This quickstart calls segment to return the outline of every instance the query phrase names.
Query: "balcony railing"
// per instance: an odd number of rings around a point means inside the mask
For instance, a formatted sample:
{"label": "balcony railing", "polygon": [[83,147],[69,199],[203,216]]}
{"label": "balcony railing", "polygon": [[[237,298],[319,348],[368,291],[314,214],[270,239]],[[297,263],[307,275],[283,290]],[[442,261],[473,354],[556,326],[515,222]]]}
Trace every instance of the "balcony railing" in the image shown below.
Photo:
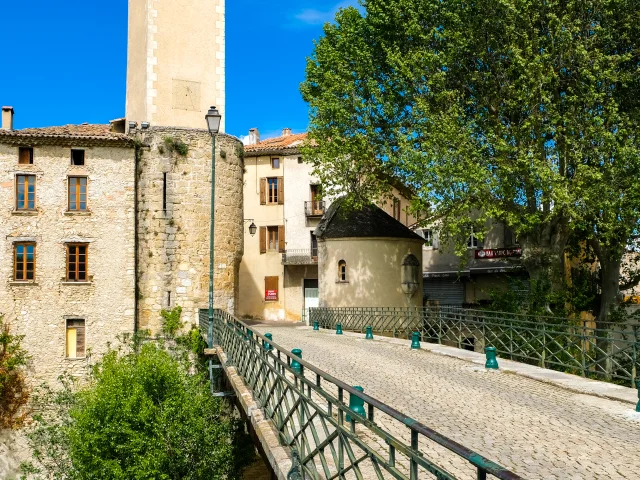
{"label": "balcony railing", "polygon": [[282,265],[312,265],[318,263],[318,252],[317,248],[312,249],[288,250],[282,254]]}
{"label": "balcony railing", "polygon": [[325,201],[305,201],[305,213],[307,217],[319,217],[325,214]]}

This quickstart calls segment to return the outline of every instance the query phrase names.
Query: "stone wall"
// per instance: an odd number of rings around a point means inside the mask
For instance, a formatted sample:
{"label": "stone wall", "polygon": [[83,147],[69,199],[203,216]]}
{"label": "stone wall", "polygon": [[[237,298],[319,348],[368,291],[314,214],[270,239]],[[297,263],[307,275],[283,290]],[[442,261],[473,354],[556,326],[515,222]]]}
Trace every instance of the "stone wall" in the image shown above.
{"label": "stone wall", "polygon": [[[109,342],[114,343],[118,334],[134,331],[135,301],[135,158],[133,146],[125,147],[83,145],[83,140],[68,140],[76,144],[67,146],[34,146],[34,164],[18,164],[18,145],[0,144],[0,311],[10,323],[15,333],[25,335],[23,344],[32,357],[31,371],[26,375],[35,384],[45,381],[52,383],[64,371],[83,376],[91,356],[95,357],[105,351]],[[13,278],[14,242],[19,240],[36,242],[36,269],[34,281],[15,282]],[[81,242],[88,244],[88,282],[66,282],[66,243]],[[15,177],[19,172],[36,175],[36,210],[32,212],[15,212]],[[85,319],[87,358],[66,359],[66,318]],[[86,175],[88,179],[88,211],[80,213],[67,212],[67,175]],[[70,166],[70,146],[85,149],[85,166]]]}
{"label": "stone wall", "polygon": [[[180,305],[183,309],[183,321],[196,324],[199,310],[208,306],[210,201],[211,189],[211,137],[206,130],[155,127],[137,134],[144,145],[139,160],[138,252],[140,261],[138,274],[139,328],[157,331],[160,326],[160,310]],[[216,138],[216,199],[215,222],[214,304],[234,313],[237,305],[238,287],[238,271],[243,252],[243,171],[242,144],[237,138],[220,133]],[[186,156],[170,151],[170,142],[180,141],[189,147]],[[162,202],[166,184],[166,200]]]}

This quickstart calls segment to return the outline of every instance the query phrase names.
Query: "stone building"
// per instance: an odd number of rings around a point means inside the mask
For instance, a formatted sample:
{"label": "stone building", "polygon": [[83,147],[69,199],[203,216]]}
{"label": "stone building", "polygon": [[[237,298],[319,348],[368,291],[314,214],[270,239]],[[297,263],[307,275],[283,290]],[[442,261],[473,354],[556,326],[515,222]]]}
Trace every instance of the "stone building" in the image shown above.
{"label": "stone building", "polygon": [[134,331],[136,306],[135,289],[135,211],[135,144],[129,136],[111,131],[109,125],[85,125],[19,130],[12,130],[12,109],[3,106],[4,120],[0,135],[0,233],[0,311],[16,333],[25,335],[23,343],[33,358],[33,379],[51,381],[64,371],[82,375],[91,355],[100,354],[120,334]]}

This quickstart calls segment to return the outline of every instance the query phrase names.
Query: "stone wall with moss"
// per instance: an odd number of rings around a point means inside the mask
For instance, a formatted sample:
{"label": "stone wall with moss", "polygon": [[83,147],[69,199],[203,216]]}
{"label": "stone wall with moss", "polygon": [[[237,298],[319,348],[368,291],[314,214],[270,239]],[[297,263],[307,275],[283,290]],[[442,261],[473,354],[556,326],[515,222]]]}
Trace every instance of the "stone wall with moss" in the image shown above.
{"label": "stone wall with moss", "polygon": [[[140,150],[138,161],[138,282],[139,328],[157,331],[160,325],[160,310],[178,305],[183,307],[182,321],[196,324],[198,310],[208,306],[210,205],[211,185],[211,138],[207,130],[153,127],[137,134],[143,146]],[[214,281],[214,305],[235,313],[238,291],[238,271],[243,252],[243,148],[240,139],[220,133],[216,138],[216,187]]]}

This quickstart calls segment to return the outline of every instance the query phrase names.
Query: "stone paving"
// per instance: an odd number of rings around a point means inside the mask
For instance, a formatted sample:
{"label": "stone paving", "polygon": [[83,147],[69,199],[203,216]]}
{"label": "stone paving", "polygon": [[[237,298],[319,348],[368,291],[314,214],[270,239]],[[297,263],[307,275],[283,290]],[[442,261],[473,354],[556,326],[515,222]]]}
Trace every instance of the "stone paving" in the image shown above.
{"label": "stone paving", "polygon": [[[632,404],[574,392],[508,372],[490,371],[470,362],[424,351],[411,351],[408,343],[401,345],[382,340],[372,341],[349,335],[338,336],[328,331],[315,332],[305,327],[269,324],[252,327],[262,333],[271,332],[275,342],[287,349],[301,348],[305,359],[330,374],[350,384],[363,386],[367,393],[431,428],[528,479],[640,479],[640,414],[636,414]],[[469,479],[472,473],[459,458],[438,446],[421,445],[421,450],[439,465],[456,475]],[[402,439],[407,439],[407,429],[396,423],[376,418],[383,428],[398,429],[390,432]]]}

